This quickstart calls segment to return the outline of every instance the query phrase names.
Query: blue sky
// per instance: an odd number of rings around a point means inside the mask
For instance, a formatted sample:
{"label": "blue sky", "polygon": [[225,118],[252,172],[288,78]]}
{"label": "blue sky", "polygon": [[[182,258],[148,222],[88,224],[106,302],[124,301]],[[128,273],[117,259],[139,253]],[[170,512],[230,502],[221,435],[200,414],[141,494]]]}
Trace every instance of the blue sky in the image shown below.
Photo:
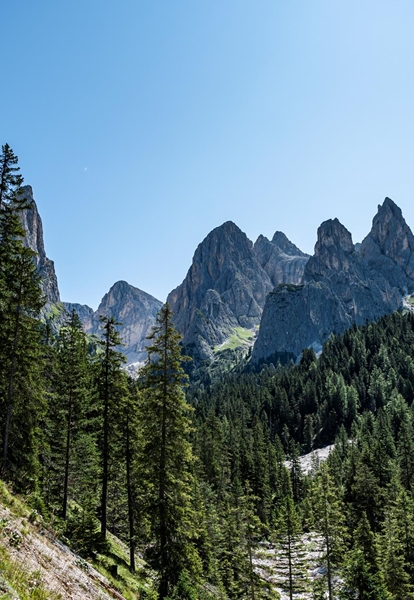
{"label": "blue sky", "polygon": [[389,195],[402,209],[408,223],[414,228],[414,35],[414,5],[412,1],[296,0],[118,0],[73,0],[69,2],[18,0],[1,6],[2,90],[0,97],[1,143],[8,142],[18,156],[25,182],[31,185],[43,220],[47,255],[55,261],[62,299],[96,306],[113,283],[121,278],[163,300],[184,279],[196,247],[211,229],[232,219],[254,241],[260,233],[270,237],[279,229],[306,252],[312,252],[320,222],[337,216],[359,242],[369,230],[378,204]]}

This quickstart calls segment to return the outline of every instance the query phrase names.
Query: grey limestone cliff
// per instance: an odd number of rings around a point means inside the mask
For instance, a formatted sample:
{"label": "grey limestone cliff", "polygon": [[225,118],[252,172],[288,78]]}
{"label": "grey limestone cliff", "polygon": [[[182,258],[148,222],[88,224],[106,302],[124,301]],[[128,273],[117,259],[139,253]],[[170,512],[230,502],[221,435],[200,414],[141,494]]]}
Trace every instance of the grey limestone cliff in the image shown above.
{"label": "grey limestone cliff", "polygon": [[371,231],[362,242],[360,251],[361,255],[372,268],[381,272],[391,285],[398,288],[402,293],[414,292],[414,237],[402,214],[401,210],[390,198],[386,198],[383,204],[378,206],[378,214],[374,217]]}
{"label": "grey limestone cliff", "polygon": [[97,318],[93,309],[87,305],[83,305],[76,303],[63,302],[64,307],[68,314],[75,310],[82,324],[83,328],[86,333],[94,333],[97,328],[96,325]]}
{"label": "grey limestone cliff", "polygon": [[23,196],[32,207],[21,212],[21,221],[26,234],[24,244],[36,253],[36,265],[41,278],[41,282],[42,290],[46,298],[45,315],[49,312],[52,306],[60,303],[60,297],[57,279],[53,261],[46,256],[44,245],[43,230],[42,221],[33,197],[33,191],[31,186],[28,185],[23,187]]}
{"label": "grey limestone cliff", "polygon": [[167,299],[173,311],[175,324],[178,330],[183,336],[183,343],[189,347],[195,357],[204,359],[212,358],[214,346],[221,344],[230,334],[235,327],[252,328],[259,324],[266,296],[272,288],[271,280],[260,264],[253,250],[253,244],[235,224],[229,221],[211,231],[195,251],[192,264],[183,283],[170,293]]}
{"label": "grey limestone cliff", "polygon": [[365,259],[361,252],[356,252],[350,232],[337,220],[327,220],[320,226],[314,255],[310,258],[305,267],[303,277],[303,286],[280,285],[268,296],[262,318],[259,335],[252,353],[252,360],[257,361],[276,353],[287,352],[297,357],[305,347],[313,346],[316,350],[320,349],[331,333],[340,333],[353,324],[363,324],[367,320],[373,320],[402,306],[401,296],[397,288],[391,285],[388,279],[384,275]]}
{"label": "grey limestone cliff", "polygon": [[264,236],[260,235],[254,245],[254,251],[261,266],[269,276],[274,287],[282,283],[300,284],[302,281],[304,270],[309,257],[298,248],[281,232],[276,232],[271,241]]}
{"label": "grey limestone cliff", "polygon": [[70,311],[74,308],[79,315],[86,333],[100,335],[100,328],[99,315],[112,316],[120,323],[119,330],[123,345],[121,349],[127,359],[127,364],[139,363],[144,361],[146,357],[145,349],[149,342],[146,338],[155,323],[155,318],[163,303],[150,295],[124,281],[119,281],[113,285],[109,291],[103,298],[98,308],[95,312],[89,306],[71,303],[64,303],[66,310]]}
{"label": "grey limestone cliff", "polygon": [[168,299],[174,313],[174,318],[177,329],[183,336],[183,342],[195,358],[210,359],[214,356],[214,349],[223,344],[237,327],[252,329],[259,325],[267,293],[272,290],[275,284],[282,282],[295,283],[301,280],[308,257],[289,241],[283,233],[277,232],[271,242],[261,235],[254,246],[244,233],[234,223],[229,221],[211,231],[196,250],[191,266],[183,283],[169,294]]}

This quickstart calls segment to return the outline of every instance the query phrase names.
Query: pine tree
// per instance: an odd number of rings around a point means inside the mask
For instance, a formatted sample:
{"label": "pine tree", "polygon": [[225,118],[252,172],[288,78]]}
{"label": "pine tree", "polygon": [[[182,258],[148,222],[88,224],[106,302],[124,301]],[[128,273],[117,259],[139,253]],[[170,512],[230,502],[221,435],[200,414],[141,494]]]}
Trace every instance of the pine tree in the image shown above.
{"label": "pine tree", "polygon": [[74,309],[67,317],[59,333],[57,344],[57,369],[56,386],[57,390],[56,403],[56,426],[65,431],[65,440],[61,450],[63,459],[62,516],[66,520],[68,506],[70,477],[72,470],[72,461],[73,445],[78,443],[80,437],[87,434],[85,421],[88,417],[91,409],[91,389],[92,385],[87,354],[87,341],[79,317]]}
{"label": "pine tree", "polygon": [[290,600],[293,600],[293,595],[297,593],[302,593],[306,591],[308,586],[306,569],[306,565],[303,560],[302,528],[300,516],[296,508],[291,495],[287,495],[281,505],[277,521],[278,524],[276,534],[279,549],[278,556],[283,558],[283,563],[287,565],[287,579],[283,582],[284,588],[288,590]]}
{"label": "pine tree", "polygon": [[116,349],[122,342],[116,329],[117,323],[113,317],[101,316],[100,320],[102,324],[103,338],[100,342],[102,351],[98,356],[98,363],[97,384],[102,413],[102,438],[101,445],[102,467],[101,518],[101,537],[105,541],[108,524],[108,495],[111,439],[117,422],[116,416],[117,412],[116,408],[122,396],[123,386],[123,378],[120,366],[125,362],[125,358],[121,352]]}
{"label": "pine tree", "polygon": [[[41,294],[39,278],[34,261],[35,253],[23,244],[24,233],[19,216],[22,209],[27,208],[27,204],[22,196],[21,189],[23,178],[18,173],[17,158],[7,144],[2,149],[0,161],[0,404],[2,419],[2,471],[6,472],[12,462],[27,481],[33,480],[37,453],[34,447],[39,446],[40,432],[37,428],[43,411],[43,400],[40,378],[41,374],[40,323],[38,319],[39,313],[44,301]],[[19,412],[26,412],[22,424],[18,419]],[[13,425],[13,418],[19,422],[19,427]]]}
{"label": "pine tree", "polygon": [[147,510],[152,517],[152,531],[155,543],[155,556],[160,578],[159,589],[160,599],[165,598],[176,583],[181,572],[186,569],[190,574],[196,575],[200,568],[200,561],[193,542],[194,532],[191,501],[193,456],[189,439],[191,422],[189,417],[190,407],[186,402],[183,387],[186,383],[187,377],[182,366],[183,360],[179,343],[181,338],[173,326],[171,309],[166,303],[158,314],[155,325],[149,338],[151,344],[147,347],[148,359],[140,374],[143,389],[140,409],[142,445],[139,455],[140,465],[140,479],[148,492],[148,501]]}
{"label": "pine tree", "polygon": [[125,494],[126,498],[126,519],[128,527],[127,538],[129,539],[130,571],[135,573],[135,553],[137,542],[136,529],[139,518],[138,514],[141,502],[139,496],[139,477],[137,473],[136,457],[139,447],[140,426],[139,419],[139,406],[141,398],[139,389],[135,381],[127,378],[125,373],[123,390],[118,409],[118,417],[116,445],[116,459],[117,472],[121,471],[125,481],[120,484],[115,477],[116,482]]}
{"label": "pine tree", "polygon": [[323,463],[316,477],[314,490],[315,514],[316,526],[322,537],[324,550],[324,559],[326,564],[327,574],[328,598],[332,600],[334,596],[333,583],[334,568],[340,566],[345,546],[346,531],[344,520],[344,509],[338,491],[335,487],[331,476],[326,465]]}
{"label": "pine tree", "polygon": [[369,522],[365,513],[363,513],[357,528],[354,534],[354,544],[352,550],[347,553],[343,572],[344,574],[344,583],[340,595],[341,600],[389,600],[389,595],[386,589],[379,571],[377,553],[374,535],[370,527]]}
{"label": "pine tree", "polygon": [[391,595],[392,600],[412,600],[414,597],[412,584],[410,586],[410,579],[408,571],[408,566],[405,560],[404,551],[404,546],[401,540],[401,531],[400,524],[397,520],[394,511],[388,510],[385,517],[382,534],[380,540],[380,546],[381,568],[385,584]]}

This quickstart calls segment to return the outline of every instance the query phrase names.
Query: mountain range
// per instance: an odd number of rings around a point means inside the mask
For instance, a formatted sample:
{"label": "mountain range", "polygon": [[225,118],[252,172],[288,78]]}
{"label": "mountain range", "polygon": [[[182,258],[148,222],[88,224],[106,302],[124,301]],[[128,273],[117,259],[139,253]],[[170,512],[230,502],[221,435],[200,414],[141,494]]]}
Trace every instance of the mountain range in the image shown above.
{"label": "mountain range", "polygon": [[[257,362],[282,353],[297,359],[303,348],[312,347],[318,352],[331,333],[340,333],[353,324],[362,324],[403,307],[403,296],[414,292],[414,237],[399,208],[391,199],[386,198],[373,219],[372,228],[361,244],[354,244],[350,232],[336,219],[324,221],[319,228],[313,257],[305,254],[279,230],[270,240],[260,234],[254,245],[235,223],[229,221],[211,231],[196,249],[192,262],[184,281],[169,294],[167,300],[172,307],[176,327],[181,334],[187,351],[197,361],[212,360],[225,350],[239,348],[245,350],[254,343],[252,361]],[[145,360],[147,340],[162,302],[124,281],[116,282],[104,297],[96,311],[85,305],[61,302],[54,264],[45,254],[41,218],[33,201],[33,207],[23,212],[22,222],[26,231],[26,244],[38,253],[37,264],[46,300],[45,315],[76,309],[87,333],[99,335],[99,315],[113,315],[119,323],[128,365],[137,366]],[[29,200],[33,200],[32,188],[25,185],[24,192]]]}

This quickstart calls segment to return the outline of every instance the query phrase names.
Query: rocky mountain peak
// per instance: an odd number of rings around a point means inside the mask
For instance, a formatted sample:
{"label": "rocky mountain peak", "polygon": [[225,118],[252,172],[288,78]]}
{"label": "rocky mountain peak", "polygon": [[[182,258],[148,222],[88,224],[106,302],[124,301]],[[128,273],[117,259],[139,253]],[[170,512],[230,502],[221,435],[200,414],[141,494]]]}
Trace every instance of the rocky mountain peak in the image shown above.
{"label": "rocky mountain peak", "polygon": [[340,222],[337,218],[324,221],[318,229],[317,239],[314,256],[310,258],[305,268],[304,276],[305,280],[318,280],[329,272],[334,271],[349,271],[355,250],[351,234]]}
{"label": "rocky mountain peak", "polygon": [[193,348],[193,355],[202,358],[212,358],[214,347],[224,342],[236,327],[252,328],[259,324],[262,310],[267,293],[272,289],[272,284],[268,275],[262,268],[253,250],[253,244],[234,222],[228,221],[210,232],[196,249],[191,266],[183,283],[170,293],[167,299],[173,311],[175,324],[178,330],[183,336],[183,343]]}
{"label": "rocky mountain peak", "polygon": [[406,223],[401,210],[388,196],[384,201],[382,205],[378,205],[378,211],[373,220],[372,228],[370,234],[373,239],[381,246],[383,246],[390,242],[390,236],[394,238],[396,233],[403,236],[407,243],[408,237],[412,238],[411,230]]}
{"label": "rocky mountain peak", "polygon": [[37,253],[36,259],[38,264],[44,262],[46,255],[44,245],[43,230],[42,221],[38,212],[37,206],[34,200],[32,186],[28,185],[22,187],[23,197],[32,207],[23,211],[21,215],[21,221],[26,234],[25,239],[25,245]]}
{"label": "rocky mountain peak", "polygon": [[324,254],[325,250],[332,247],[339,251],[343,251],[345,253],[349,253],[354,251],[354,247],[351,234],[340,222],[337,218],[333,219],[330,219],[322,223],[318,229],[317,236],[317,242],[315,246],[315,256],[321,256]]}
{"label": "rocky mountain peak", "polygon": [[302,282],[305,266],[310,256],[304,253],[291,242],[283,232],[277,231],[274,235],[271,241],[263,235],[259,236],[254,245],[254,252],[261,266],[266,272],[270,278],[274,287],[282,283],[299,284]]}
{"label": "rocky mountain peak", "polygon": [[134,295],[134,291],[142,292],[137,288],[135,288],[122,279],[112,285],[110,289],[107,293],[102,300],[100,305],[101,307],[110,308],[118,302],[121,298],[125,299]]}
{"label": "rocky mountain peak", "polygon": [[401,209],[387,196],[382,205],[378,205],[378,211],[373,220],[371,231],[362,242],[360,253],[372,268],[380,270],[391,284],[397,287],[403,292],[414,291],[414,237],[402,214]]}
{"label": "rocky mountain peak", "polygon": [[398,206],[398,205],[394,203],[392,199],[388,197],[386,197],[382,205],[378,205],[378,210],[379,212],[383,211],[392,212],[395,217],[399,219],[403,219],[401,210]]}
{"label": "rocky mountain peak", "polygon": [[154,318],[162,306],[161,302],[149,294],[131,285],[125,281],[122,280],[115,283],[104,296],[96,312],[99,315],[113,315],[117,320],[122,322],[123,326],[130,322],[131,317],[140,317],[149,310]]}
{"label": "rocky mountain peak", "polygon": [[101,331],[99,317],[101,315],[114,317],[116,321],[120,323],[119,330],[123,345],[122,350],[126,356],[128,364],[141,363],[146,359],[146,352],[145,348],[148,344],[147,337],[155,323],[156,315],[162,306],[161,302],[149,294],[122,280],[115,283],[104,296],[98,308],[95,312],[89,306],[70,303],[64,303],[65,308],[70,312],[73,308],[77,311],[86,333],[100,335]]}
{"label": "rocky mountain peak", "polygon": [[289,256],[293,256],[298,257],[298,256],[305,257],[309,256],[303,252],[294,244],[290,241],[284,233],[280,231],[276,231],[271,241],[274,245],[278,247],[283,253]]}
{"label": "rocky mountain peak", "polygon": [[236,224],[231,221],[228,221],[220,226],[212,230],[198,246],[195,252],[193,262],[194,266],[209,264],[213,278],[216,274],[215,270],[222,271],[225,266],[239,259],[240,254],[249,255],[252,247],[252,243]]}
{"label": "rocky mountain peak", "polygon": [[[341,333],[353,323],[362,324],[367,320],[373,320],[402,306],[401,296],[392,279],[397,274],[396,263],[390,256],[399,257],[403,247],[410,248],[412,234],[407,227],[397,206],[389,198],[380,209],[374,221],[373,230],[361,245],[360,251],[356,252],[350,232],[336,219],[326,221],[319,227],[315,252],[306,265],[303,278],[303,286],[279,285],[267,298],[263,313],[259,334],[252,355],[254,361],[280,353],[290,353],[296,358],[305,347],[320,349],[331,333]],[[407,252],[407,258],[413,256]]]}

